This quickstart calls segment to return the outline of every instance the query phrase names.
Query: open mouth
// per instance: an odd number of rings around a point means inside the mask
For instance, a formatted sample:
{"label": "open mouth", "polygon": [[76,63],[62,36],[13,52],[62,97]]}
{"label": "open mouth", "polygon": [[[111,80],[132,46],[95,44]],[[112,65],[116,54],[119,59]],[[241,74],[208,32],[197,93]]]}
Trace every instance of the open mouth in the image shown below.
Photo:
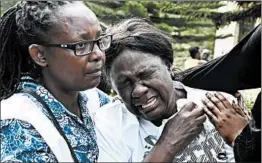
{"label": "open mouth", "polygon": [[156,101],[156,97],[150,97],[152,98],[148,99],[147,103],[142,105],[143,110],[144,109],[147,109],[153,107]]}
{"label": "open mouth", "polygon": [[150,112],[154,109],[156,105],[157,99],[156,97],[150,97],[152,98],[148,99],[146,104],[141,105],[141,111],[145,114],[149,113]]}

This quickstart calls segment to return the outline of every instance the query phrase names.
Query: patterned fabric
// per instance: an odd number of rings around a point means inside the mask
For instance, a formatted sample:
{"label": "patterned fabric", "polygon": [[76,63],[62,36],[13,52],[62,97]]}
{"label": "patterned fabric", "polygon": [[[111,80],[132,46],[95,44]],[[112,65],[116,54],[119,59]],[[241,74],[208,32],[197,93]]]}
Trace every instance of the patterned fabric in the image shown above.
{"label": "patterned fabric", "polygon": [[107,97],[108,95],[101,91],[98,91],[98,95],[100,100],[100,107],[104,105],[109,103],[111,101],[109,97]]}
{"label": "patterned fabric", "polygon": [[[151,122],[141,118],[137,118],[136,116],[129,112],[124,103],[120,100],[114,99],[112,103],[98,109],[94,118],[96,119],[95,123],[99,149],[99,162],[140,162],[151,152],[162,133],[166,123],[167,123],[168,119],[164,119],[161,126],[157,127]],[[208,118],[204,123],[204,128],[202,132],[184,148],[180,152],[175,154],[174,157],[173,162],[235,162],[233,151],[232,147],[226,144]],[[179,89],[183,89],[187,94],[187,98],[177,100],[176,102],[178,111],[182,108],[184,104],[190,101],[194,102],[198,107],[202,107],[203,103],[200,101],[207,95],[205,95],[208,91],[186,87],[181,84],[174,83],[174,88]],[[225,93],[221,93],[231,102],[236,99],[232,96]]]}
{"label": "patterned fabric", "polygon": [[[204,124],[204,128],[203,132],[198,135],[189,145],[182,150],[176,154],[175,153],[173,162],[226,162],[228,156],[227,152],[225,148],[225,143],[222,138],[219,134],[218,132],[212,125],[208,120]],[[165,122],[164,122],[162,126],[157,129],[157,127],[155,133],[150,133],[146,131],[148,127],[153,127],[153,125],[148,122],[143,120],[144,121],[140,121],[141,125],[141,131],[140,129],[141,139],[143,143],[145,154],[144,152],[144,157],[149,154],[155,145],[156,141],[159,139],[160,135],[162,132]],[[231,153],[233,152],[231,148]]]}
{"label": "patterned fabric", "polygon": [[[21,89],[30,89],[36,92],[46,103],[52,111],[58,122],[61,127],[74,150],[77,157],[80,162],[93,162],[97,161],[99,151],[98,150],[94,128],[92,120],[89,114],[88,108],[86,106],[87,100],[92,100],[87,98],[81,91],[78,98],[81,111],[83,119],[83,121],[76,116],[70,112],[58,101],[42,86],[34,82],[28,80],[21,83],[19,87]],[[1,144],[1,156],[0,158],[1,162],[7,161],[30,162],[58,162],[55,156],[38,132],[34,128],[31,124],[19,120],[13,119],[9,120],[1,120],[0,127],[1,132],[0,136]],[[50,119],[50,115],[35,98],[28,94],[23,94],[36,103],[46,116]],[[109,102],[108,98],[105,94],[99,93],[100,103],[101,106]]]}

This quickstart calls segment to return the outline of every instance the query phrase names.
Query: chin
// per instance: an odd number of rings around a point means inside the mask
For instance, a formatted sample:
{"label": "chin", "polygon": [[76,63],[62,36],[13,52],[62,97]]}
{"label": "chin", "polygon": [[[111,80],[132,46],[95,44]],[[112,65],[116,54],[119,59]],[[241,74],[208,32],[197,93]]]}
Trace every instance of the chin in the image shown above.
{"label": "chin", "polygon": [[148,116],[144,116],[143,118],[149,121],[157,121],[161,120],[162,122],[161,114],[157,113],[155,114],[153,114]]}
{"label": "chin", "polygon": [[94,80],[87,83],[85,83],[85,84],[81,91],[94,88],[98,86],[100,82],[100,79],[96,80]]}
{"label": "chin", "polygon": [[148,113],[148,115],[144,115],[144,118],[150,121],[156,121],[161,120],[161,122],[163,118],[162,117],[163,113],[161,108],[157,107],[159,108],[155,108],[153,111]]}

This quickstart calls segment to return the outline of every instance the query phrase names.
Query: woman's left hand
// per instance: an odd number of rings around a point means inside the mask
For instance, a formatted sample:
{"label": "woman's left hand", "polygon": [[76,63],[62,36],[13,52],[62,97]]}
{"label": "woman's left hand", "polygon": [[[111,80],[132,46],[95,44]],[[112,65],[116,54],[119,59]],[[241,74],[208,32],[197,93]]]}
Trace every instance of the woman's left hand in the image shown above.
{"label": "woman's left hand", "polygon": [[224,139],[227,143],[232,144],[237,136],[239,135],[248,123],[248,119],[247,116],[239,106],[233,101],[232,105],[221,93],[216,93],[213,95],[210,93],[206,93],[207,98],[203,99],[202,101],[204,105],[204,110],[211,121],[213,123],[220,134]]}

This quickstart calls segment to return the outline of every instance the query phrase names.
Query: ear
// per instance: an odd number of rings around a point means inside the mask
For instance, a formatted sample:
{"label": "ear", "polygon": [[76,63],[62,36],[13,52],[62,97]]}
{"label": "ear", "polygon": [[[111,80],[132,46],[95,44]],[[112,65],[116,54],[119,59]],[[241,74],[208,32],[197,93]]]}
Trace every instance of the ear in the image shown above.
{"label": "ear", "polygon": [[29,53],[33,61],[38,65],[42,67],[46,67],[47,66],[47,62],[43,47],[41,45],[33,44],[29,46]]}

